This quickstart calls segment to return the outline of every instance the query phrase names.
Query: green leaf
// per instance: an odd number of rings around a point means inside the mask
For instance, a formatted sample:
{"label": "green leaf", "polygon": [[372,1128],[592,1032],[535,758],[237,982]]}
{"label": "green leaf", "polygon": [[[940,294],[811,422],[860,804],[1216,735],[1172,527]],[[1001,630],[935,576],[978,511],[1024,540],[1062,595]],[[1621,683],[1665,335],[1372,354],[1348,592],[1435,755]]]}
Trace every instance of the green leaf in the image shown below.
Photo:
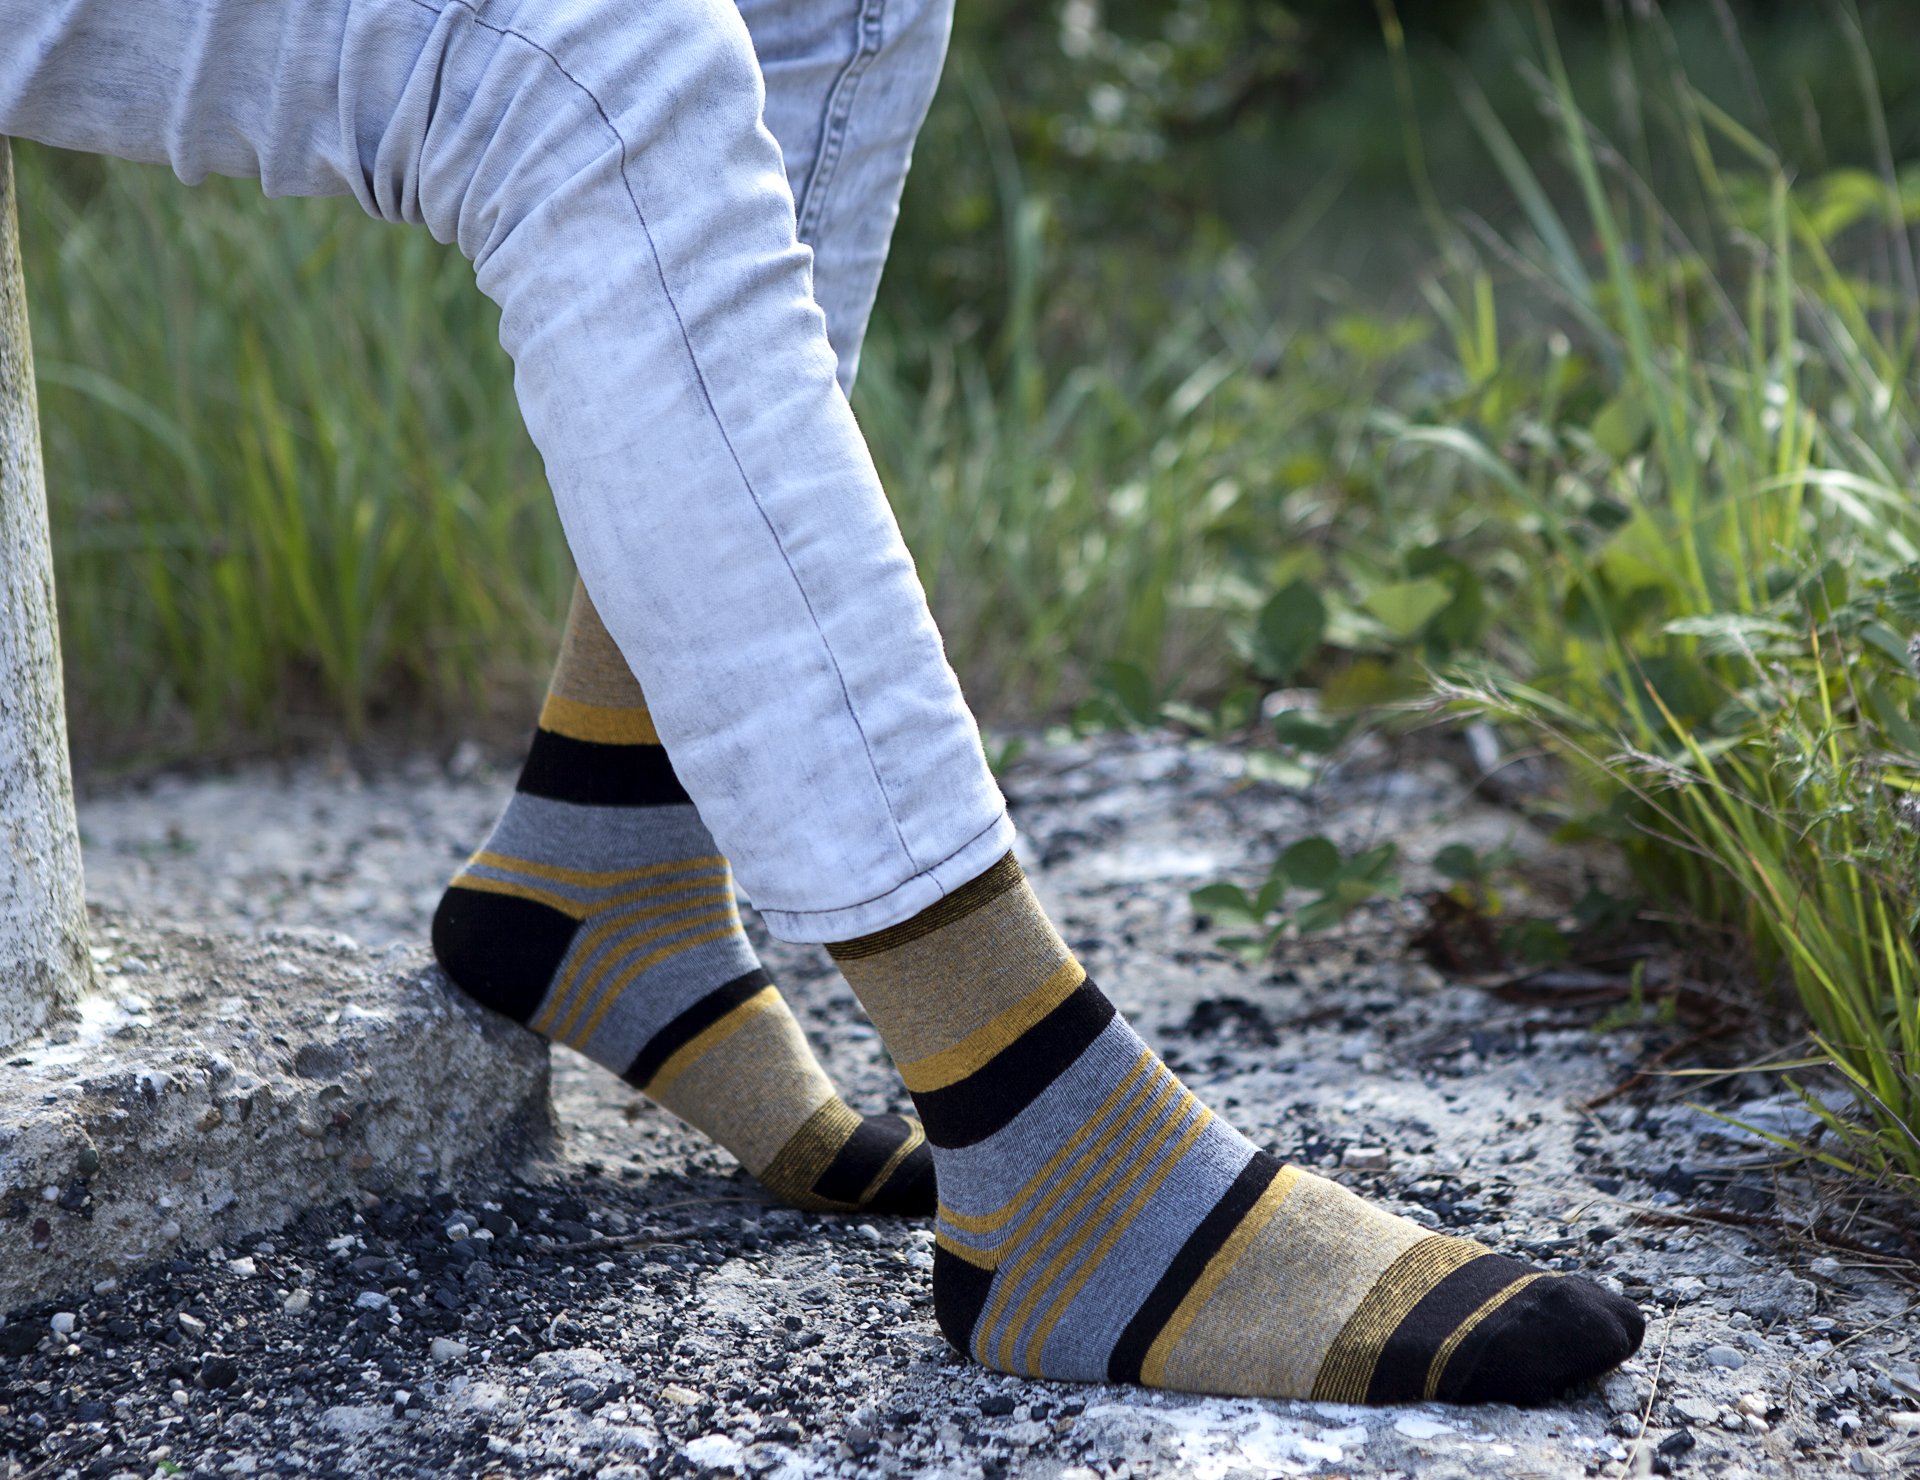
{"label": "green leaf", "polygon": [[1256,622],[1252,645],[1254,662],[1263,675],[1283,685],[1291,681],[1319,646],[1326,623],[1326,606],[1316,591],[1303,580],[1295,580],[1271,597],[1261,609]]}
{"label": "green leaf", "polygon": [[1407,641],[1418,635],[1428,622],[1453,600],[1454,590],[1450,583],[1435,577],[1423,577],[1388,584],[1377,588],[1362,598],[1360,605],[1383,624],[1395,639]]}
{"label": "green leaf", "polygon": [[1295,789],[1305,789],[1313,784],[1314,776],[1310,769],[1291,758],[1272,751],[1260,750],[1248,750],[1244,758],[1245,774],[1250,780]]}
{"label": "green leaf", "polygon": [[1324,836],[1315,836],[1295,842],[1281,854],[1275,866],[1275,875],[1284,877],[1300,888],[1317,891],[1327,891],[1334,887],[1342,876],[1343,864],[1339,849]]}
{"label": "green leaf", "polygon": [[1139,665],[1123,660],[1110,660],[1098,666],[1096,682],[1101,691],[1110,698],[1121,712],[1137,726],[1149,727],[1159,723],[1160,703],[1150,676]]}
{"label": "green leaf", "polygon": [[1499,943],[1504,952],[1528,964],[1543,965],[1564,961],[1569,955],[1568,943],[1560,930],[1549,921],[1534,918],[1512,921],[1500,931]]}
{"label": "green leaf", "polygon": [[1444,877],[1461,882],[1476,883],[1484,879],[1487,869],[1476,849],[1466,844],[1456,843],[1443,848],[1434,858],[1434,869]]}
{"label": "green leaf", "polygon": [[1641,400],[1636,396],[1623,395],[1608,402],[1594,419],[1590,429],[1595,444],[1615,462],[1624,461],[1643,446],[1651,429],[1651,421]]}
{"label": "green leaf", "polygon": [[1378,845],[1347,861],[1342,868],[1342,879],[1368,883],[1377,892],[1386,892],[1398,885],[1394,869],[1399,856],[1396,844],[1390,842]]}
{"label": "green leaf", "polygon": [[1350,726],[1343,723],[1332,723],[1318,719],[1304,711],[1289,709],[1276,714],[1271,723],[1275,739],[1281,744],[1313,754],[1327,754],[1334,750],[1344,738]]}
{"label": "green leaf", "polygon": [[1228,883],[1217,883],[1192,890],[1189,896],[1191,906],[1195,913],[1209,917],[1224,924],[1244,924],[1258,928],[1264,921],[1268,911],[1258,907],[1241,887]]}

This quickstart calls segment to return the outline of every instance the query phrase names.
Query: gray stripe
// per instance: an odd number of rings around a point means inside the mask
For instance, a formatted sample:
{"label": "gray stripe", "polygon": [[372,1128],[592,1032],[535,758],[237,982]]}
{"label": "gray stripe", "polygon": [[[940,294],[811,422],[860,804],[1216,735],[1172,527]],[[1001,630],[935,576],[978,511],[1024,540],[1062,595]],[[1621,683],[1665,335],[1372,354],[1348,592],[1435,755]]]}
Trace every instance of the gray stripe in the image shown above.
{"label": "gray stripe", "polygon": [[[1108,1360],[1119,1337],[1192,1233],[1221,1199],[1256,1151],[1251,1143],[1216,1118],[1154,1194],[1153,1198],[1076,1296],[1070,1310],[1043,1345],[1040,1368],[1050,1377],[1090,1381],[1106,1381]],[[1278,1314],[1247,1312],[1244,1318],[1260,1320]]]}
{"label": "gray stripe", "polygon": [[627,869],[690,858],[717,855],[720,851],[692,806],[645,808],[590,807],[516,793],[486,845],[487,850],[553,866],[592,871]]}

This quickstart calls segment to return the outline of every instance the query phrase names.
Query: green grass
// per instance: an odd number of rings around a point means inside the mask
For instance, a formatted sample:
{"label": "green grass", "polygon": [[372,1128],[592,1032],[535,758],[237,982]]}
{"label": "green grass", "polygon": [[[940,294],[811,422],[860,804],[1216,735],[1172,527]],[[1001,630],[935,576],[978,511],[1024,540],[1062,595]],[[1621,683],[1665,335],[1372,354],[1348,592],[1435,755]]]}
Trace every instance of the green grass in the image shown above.
{"label": "green grass", "polygon": [[492,309],[473,288],[468,265],[424,235],[370,223],[345,201],[260,203],[256,188],[218,180],[190,193],[160,170],[20,150],[22,207],[65,651],[78,734],[106,751],[140,753],[154,739],[286,733],[306,714],[356,733],[373,717],[427,699],[446,706],[473,702],[484,682],[536,658],[551,640],[569,573],[539,464],[520,426]]}

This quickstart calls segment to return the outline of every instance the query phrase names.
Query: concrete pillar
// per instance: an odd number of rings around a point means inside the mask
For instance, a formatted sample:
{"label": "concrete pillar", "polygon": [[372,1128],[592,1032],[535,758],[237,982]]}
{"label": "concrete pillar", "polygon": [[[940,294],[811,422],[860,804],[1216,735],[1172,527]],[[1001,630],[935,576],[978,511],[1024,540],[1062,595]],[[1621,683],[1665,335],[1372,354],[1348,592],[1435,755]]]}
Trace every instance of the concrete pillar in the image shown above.
{"label": "concrete pillar", "polygon": [[68,757],[53,575],[11,155],[6,140],[0,137],[0,1048],[21,1041],[70,1010],[91,978],[80,852]]}

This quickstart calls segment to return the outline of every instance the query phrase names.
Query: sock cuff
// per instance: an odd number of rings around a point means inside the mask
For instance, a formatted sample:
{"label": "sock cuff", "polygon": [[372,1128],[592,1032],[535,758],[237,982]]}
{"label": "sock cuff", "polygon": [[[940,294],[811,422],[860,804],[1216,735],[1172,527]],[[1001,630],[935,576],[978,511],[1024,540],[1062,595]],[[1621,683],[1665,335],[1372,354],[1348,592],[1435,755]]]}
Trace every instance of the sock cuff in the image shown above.
{"label": "sock cuff", "polygon": [[861,959],[887,953],[962,919],[1025,882],[1024,873],[1012,852],[1006,854],[984,873],[904,922],[865,936],[825,945],[830,956],[837,961]]}

